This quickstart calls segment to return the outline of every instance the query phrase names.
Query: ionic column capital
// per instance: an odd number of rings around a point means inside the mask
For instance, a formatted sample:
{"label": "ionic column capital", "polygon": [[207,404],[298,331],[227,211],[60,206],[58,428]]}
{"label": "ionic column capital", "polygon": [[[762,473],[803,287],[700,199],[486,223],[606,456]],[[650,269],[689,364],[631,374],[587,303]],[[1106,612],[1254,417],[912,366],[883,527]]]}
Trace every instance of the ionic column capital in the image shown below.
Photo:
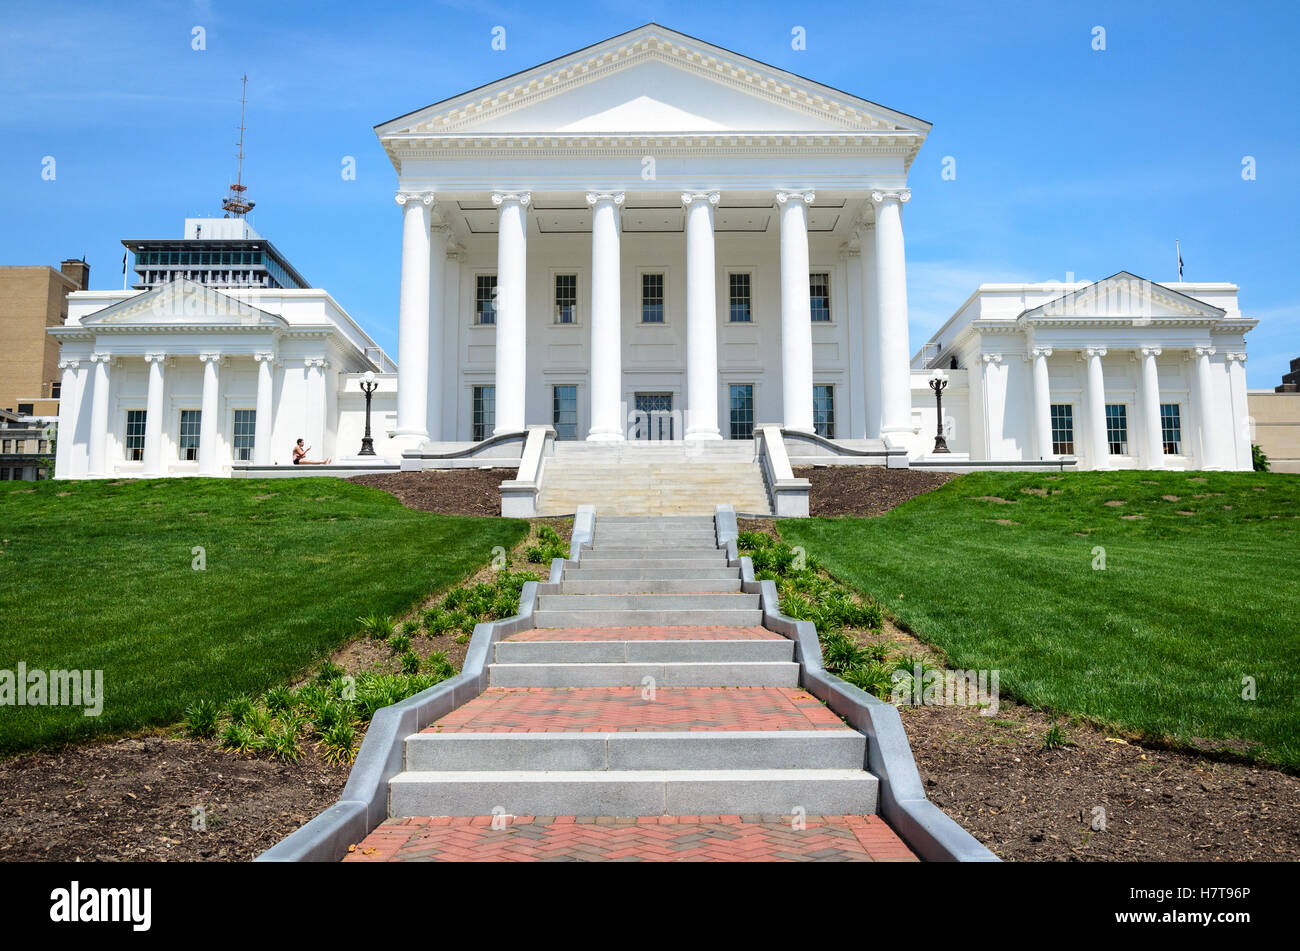
{"label": "ionic column capital", "polygon": [[112,365],[115,361],[115,355],[111,353],[98,351],[91,354],[89,359],[93,363],[102,363],[107,367]]}
{"label": "ionic column capital", "polygon": [[271,351],[260,351],[253,354],[254,359],[258,364],[265,363],[275,366],[276,358],[275,353]]}
{"label": "ionic column capital", "polygon": [[983,353],[979,355],[981,360],[985,365],[994,364],[1000,364],[1004,356],[1000,353]]}
{"label": "ionic column capital", "polygon": [[329,363],[328,360],[322,357],[314,357],[304,359],[304,366],[308,368],[318,368],[323,370],[329,367]]}
{"label": "ionic column capital", "polygon": [[812,190],[783,190],[776,193],[776,201],[780,204],[785,204],[791,201],[800,201],[807,205],[811,205],[815,200],[815,192]]}
{"label": "ionic column capital", "polygon": [[1216,348],[1200,346],[1194,348],[1194,353],[1198,358],[1211,356],[1216,353]]}
{"label": "ionic column capital", "polygon": [[1144,358],[1151,357],[1159,357],[1162,353],[1162,349],[1158,347],[1145,346],[1140,348],[1140,353]]}
{"label": "ionic column capital", "polygon": [[395,196],[396,203],[400,206],[405,206],[409,202],[418,201],[423,205],[427,207],[432,206],[436,198],[435,193],[428,191],[398,191]]}
{"label": "ionic column capital", "polygon": [[1052,356],[1053,348],[1048,346],[1034,346],[1030,352],[1033,358],[1041,357],[1046,358]]}
{"label": "ionic column capital", "polygon": [[625,199],[625,193],[620,191],[618,192],[588,192],[586,195],[586,202],[590,205],[594,206],[602,202],[611,202],[616,205],[621,205]]}
{"label": "ionic column capital", "polygon": [[168,354],[163,352],[146,352],[143,356],[146,363],[150,364],[155,363],[163,364],[167,360]]}
{"label": "ionic column capital", "polygon": [[720,201],[720,192],[716,190],[706,191],[682,192],[681,197],[682,204],[686,206],[690,205],[695,201],[702,201],[714,206],[718,205]]}
{"label": "ionic column capital", "polygon": [[901,203],[907,203],[911,196],[910,189],[906,188],[886,190],[883,189],[871,191],[871,200],[874,205],[879,205],[887,201],[897,201]]}
{"label": "ionic column capital", "polygon": [[1085,347],[1082,352],[1085,358],[1090,359],[1094,357],[1100,358],[1106,356],[1108,351],[1103,347]]}
{"label": "ionic column capital", "polygon": [[218,366],[223,362],[223,354],[219,352],[201,352],[198,356],[200,361],[205,364],[212,363]]}
{"label": "ionic column capital", "polygon": [[526,208],[531,202],[531,192],[493,192],[491,196],[491,200],[494,205],[500,206],[507,203],[517,203]]}
{"label": "ionic column capital", "polygon": [[66,370],[70,369],[74,371],[78,370],[80,365],[80,359],[61,359],[58,363],[58,368],[61,370]]}
{"label": "ionic column capital", "polygon": [[1228,362],[1231,363],[1236,362],[1244,365],[1247,360],[1247,356],[1246,352],[1227,352],[1225,355]]}

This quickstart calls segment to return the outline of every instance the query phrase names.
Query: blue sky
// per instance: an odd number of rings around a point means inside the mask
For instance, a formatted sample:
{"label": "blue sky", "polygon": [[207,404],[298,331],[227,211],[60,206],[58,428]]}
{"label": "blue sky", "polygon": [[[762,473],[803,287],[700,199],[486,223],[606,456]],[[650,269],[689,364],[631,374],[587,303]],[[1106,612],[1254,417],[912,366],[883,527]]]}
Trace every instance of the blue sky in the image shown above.
{"label": "blue sky", "polygon": [[[253,221],[314,284],[327,288],[390,353],[396,353],[400,231],[393,170],[373,136],[372,125],[652,20],[935,123],[911,173],[913,196],[905,217],[914,349],[983,281],[1097,279],[1123,269],[1154,280],[1175,278],[1174,240],[1181,238],[1186,279],[1237,282],[1243,312],[1262,321],[1249,338],[1248,384],[1271,389],[1300,349],[1300,125],[1294,100],[1300,88],[1300,2],[1229,4],[1183,0],[744,4],[641,2],[539,4],[389,3],[12,3],[0,2],[0,180],[5,199],[0,264],[47,264],[86,255],[95,287],[121,287],[121,238],[178,237],[185,215],[213,215],[233,174],[240,74],[250,79],[245,178],[258,205]],[[491,30],[506,26],[506,51],[491,50]],[[356,181],[340,177],[343,156],[356,157]],[[806,29],[807,51],[790,48],[794,26]],[[956,180],[941,179],[943,157],[956,158]],[[54,182],[40,177],[45,155],[57,161]],[[206,50],[190,48],[195,25],[206,30]],[[1255,157],[1256,180],[1242,180],[1244,156]],[[1091,49],[1096,26],[1106,29],[1106,50]]]}

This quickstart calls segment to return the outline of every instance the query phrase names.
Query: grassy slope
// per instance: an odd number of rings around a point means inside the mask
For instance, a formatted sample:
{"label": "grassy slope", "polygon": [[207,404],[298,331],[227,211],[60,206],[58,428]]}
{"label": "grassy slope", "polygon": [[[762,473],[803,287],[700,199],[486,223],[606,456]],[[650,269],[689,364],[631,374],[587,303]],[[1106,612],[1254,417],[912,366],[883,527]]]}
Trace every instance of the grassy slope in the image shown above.
{"label": "grassy slope", "polygon": [[[79,709],[0,707],[0,752],[102,732],[177,721],[188,703],[201,696],[218,700],[290,680],[355,634],[358,614],[402,612],[427,593],[450,585],[489,560],[494,545],[511,546],[523,536],[527,523],[511,520],[444,517],[408,510],[387,493],[328,478],[282,480],[163,480],[120,484],[45,482],[0,490],[0,667],[104,669],[106,700],[102,717],[85,717]],[[192,570],[193,546],[206,548],[206,571]]]}
{"label": "grassy slope", "polygon": [[[834,575],[877,599],[919,635],[944,649],[955,667],[1000,669],[1002,688],[1033,704],[1180,741],[1229,740],[1234,747],[1256,746],[1265,760],[1300,768],[1300,633],[1300,478],[1266,473],[1072,473],[1055,478],[1034,474],[972,474],[877,518],[819,519],[781,522],[782,535],[822,559]],[[1243,676],[1256,678],[1257,700],[1241,699]],[[1096,547],[1105,548],[1105,571],[1093,570]],[[987,496],[1013,500],[1013,505],[981,500]],[[1024,489],[1054,492],[1042,498]]]}

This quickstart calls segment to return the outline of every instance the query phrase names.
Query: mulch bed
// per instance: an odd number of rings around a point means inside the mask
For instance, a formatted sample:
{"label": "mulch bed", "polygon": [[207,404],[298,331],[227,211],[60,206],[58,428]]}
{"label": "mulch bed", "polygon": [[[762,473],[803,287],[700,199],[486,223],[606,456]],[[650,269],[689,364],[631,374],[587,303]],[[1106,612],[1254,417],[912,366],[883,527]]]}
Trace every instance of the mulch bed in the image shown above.
{"label": "mulch bed", "polygon": [[[1072,726],[1030,708],[1002,700],[997,716],[981,716],[976,709],[952,706],[911,706],[899,708],[929,798],[1003,859],[1029,861],[1300,861],[1300,779],[1279,771],[1240,763],[1207,760],[1194,754],[1144,746],[1083,724]],[[1072,745],[1050,750],[1042,748],[1042,737],[1055,721],[1063,726]],[[1098,807],[1104,811],[1105,830],[1092,829]]]}
{"label": "mulch bed", "polygon": [[475,468],[377,474],[352,477],[349,481],[390,492],[409,508],[440,514],[474,516],[499,516],[501,510],[500,483],[516,478],[517,470],[506,468],[479,469]]}
{"label": "mulch bed", "polygon": [[[311,748],[298,763],[223,753],[212,742],[148,735],[0,760],[0,861],[44,860],[75,861],[248,861],[336,801],[346,781],[349,767],[328,764]],[[196,807],[201,809],[206,829],[194,829]]]}
{"label": "mulch bed", "polygon": [[914,497],[936,489],[957,476],[952,473],[930,472],[907,469],[889,469],[877,466],[813,466],[794,469],[794,476],[809,479],[811,483],[809,502],[811,516],[873,516],[882,514]]}

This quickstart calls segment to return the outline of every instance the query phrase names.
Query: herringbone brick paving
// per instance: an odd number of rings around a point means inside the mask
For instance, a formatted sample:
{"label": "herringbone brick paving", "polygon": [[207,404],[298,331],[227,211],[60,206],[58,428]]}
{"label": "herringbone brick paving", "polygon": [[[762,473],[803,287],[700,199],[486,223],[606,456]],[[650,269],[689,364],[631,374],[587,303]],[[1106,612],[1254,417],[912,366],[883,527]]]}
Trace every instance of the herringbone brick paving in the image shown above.
{"label": "herringbone brick paving", "polygon": [[493,817],[424,817],[387,820],[350,850],[344,861],[361,862],[416,861],[728,861],[787,861],[804,862],[917,861],[896,834],[877,816],[807,816],[798,821],[792,816],[716,816],[606,817],[497,817],[497,828],[493,828]]}
{"label": "herringbone brick paving", "polygon": [[491,688],[432,724],[422,732],[600,732],[816,730],[850,729],[832,712],[802,688],[774,687],[659,687],[650,695],[641,686],[580,688]]}

